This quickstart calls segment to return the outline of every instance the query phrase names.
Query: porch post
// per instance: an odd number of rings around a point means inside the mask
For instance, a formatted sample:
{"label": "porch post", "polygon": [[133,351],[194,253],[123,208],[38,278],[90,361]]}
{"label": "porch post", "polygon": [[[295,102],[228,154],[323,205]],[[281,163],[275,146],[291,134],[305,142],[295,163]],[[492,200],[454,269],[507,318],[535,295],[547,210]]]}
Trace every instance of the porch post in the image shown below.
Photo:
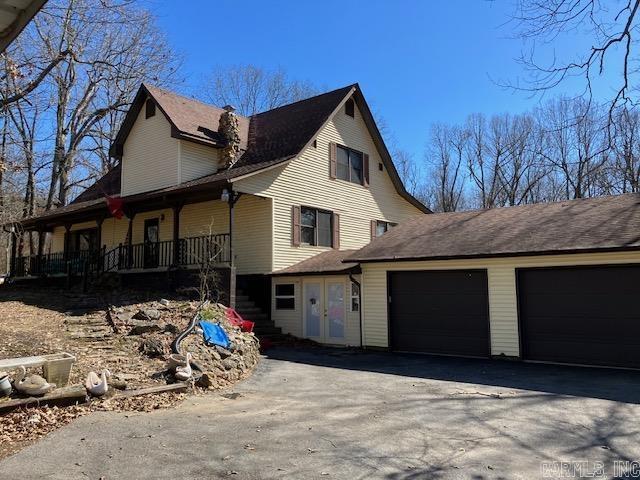
{"label": "porch post", "polygon": [[17,240],[14,228],[12,226],[12,231],[10,236],[11,248],[11,255],[9,269],[9,277],[13,277],[15,274],[16,257],[17,251]]}
{"label": "porch post", "polygon": [[65,223],[64,228],[65,228],[63,250],[63,257],[65,261],[68,260],[70,247],[70,232],[72,224],[68,223]]}
{"label": "porch post", "polygon": [[43,254],[44,250],[44,235],[45,235],[43,230],[42,227],[38,227],[38,247],[37,254],[40,258]]}
{"label": "porch post", "polygon": [[235,192],[231,189],[229,193],[229,253],[230,257],[229,276],[229,280],[228,284],[229,290],[229,305],[231,308],[235,308],[236,291],[236,278],[235,263],[233,243],[234,208],[235,204],[241,196],[241,193]]}
{"label": "porch post", "polygon": [[174,267],[180,265],[180,240],[179,236],[180,228],[180,214],[184,204],[177,204],[172,207],[173,213],[173,259],[172,263]]}
{"label": "porch post", "polygon": [[97,248],[96,257],[97,255],[96,261],[97,263],[96,268],[99,273],[102,269],[103,265],[102,264],[104,260],[102,258],[102,228],[105,217],[101,216],[96,220],[97,226]]}
{"label": "porch post", "polygon": [[131,269],[133,264],[133,260],[132,256],[133,252],[132,241],[132,231],[133,221],[136,213],[131,212],[129,216],[129,221],[127,235],[127,269]]}

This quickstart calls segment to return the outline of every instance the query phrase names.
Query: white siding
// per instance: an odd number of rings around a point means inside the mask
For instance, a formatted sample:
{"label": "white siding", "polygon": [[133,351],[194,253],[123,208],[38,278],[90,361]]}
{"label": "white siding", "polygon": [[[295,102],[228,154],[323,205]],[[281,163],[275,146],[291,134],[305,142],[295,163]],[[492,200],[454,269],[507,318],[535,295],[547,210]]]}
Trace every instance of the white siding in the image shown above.
{"label": "white siding", "polygon": [[199,178],[208,175],[216,173],[218,169],[219,153],[217,149],[187,141],[180,141],[180,183]]}
{"label": "white siding", "polygon": [[516,288],[516,268],[583,265],[640,263],[640,252],[618,252],[612,253],[578,254],[482,259],[403,262],[379,262],[362,264],[363,274],[363,333],[365,346],[388,347],[387,315],[387,272],[397,270],[464,269],[487,269],[488,277],[491,341],[491,355],[519,356],[518,318]]}
{"label": "white siding", "polygon": [[[380,171],[381,158],[358,110],[355,118],[346,116],[342,108],[317,136],[317,147],[310,146],[300,156],[286,165],[239,180],[233,185],[237,190],[273,198],[273,268],[277,271],[328,249],[328,247],[292,246],[291,210],[293,205],[302,205],[330,210],[340,214],[340,249],[353,249],[362,247],[370,241],[370,227],[372,219],[399,223],[422,212],[408,202],[397,193],[386,170]],[[329,179],[329,145],[331,141],[370,154],[370,188],[340,180]]]}
{"label": "white siding", "polygon": [[171,136],[171,125],[158,108],[154,117],[145,119],[145,108],[142,108],[130,132],[124,145],[122,160],[121,195],[125,196],[158,189],[178,184],[179,180],[178,175],[179,141]]}

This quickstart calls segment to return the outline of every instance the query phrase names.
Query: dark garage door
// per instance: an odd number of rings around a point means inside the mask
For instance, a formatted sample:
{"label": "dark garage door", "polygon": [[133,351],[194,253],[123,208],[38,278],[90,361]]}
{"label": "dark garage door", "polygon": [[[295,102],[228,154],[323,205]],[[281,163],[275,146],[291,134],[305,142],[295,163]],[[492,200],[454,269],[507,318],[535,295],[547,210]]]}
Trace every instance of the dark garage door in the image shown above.
{"label": "dark garage door", "polygon": [[632,367],[640,368],[640,266],[601,266],[593,267],[518,270],[518,287],[523,358],[533,360],[583,364]]}
{"label": "dark garage door", "polygon": [[485,270],[455,271],[433,271],[393,272],[389,274],[389,314],[391,347],[395,350],[400,351],[487,357],[489,352],[488,302],[487,297],[487,276]]}

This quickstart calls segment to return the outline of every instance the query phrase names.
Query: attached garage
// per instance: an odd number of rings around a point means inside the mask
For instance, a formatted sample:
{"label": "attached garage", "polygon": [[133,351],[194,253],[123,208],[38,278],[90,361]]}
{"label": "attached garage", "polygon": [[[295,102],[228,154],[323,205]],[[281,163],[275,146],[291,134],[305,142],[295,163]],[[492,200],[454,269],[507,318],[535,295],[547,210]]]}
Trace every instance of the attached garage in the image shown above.
{"label": "attached garage", "polygon": [[346,259],[360,264],[362,275],[362,336],[364,345],[394,350],[472,356],[483,356],[586,365],[640,368],[640,193],[475,211],[429,214],[399,225]]}
{"label": "attached garage", "polygon": [[640,265],[610,266],[522,269],[517,272],[522,357],[527,360],[640,368]]}
{"label": "attached garage", "polygon": [[389,291],[389,320],[391,349],[398,351],[485,357],[490,356],[489,341],[489,324],[487,278],[487,270],[451,270],[447,271],[417,271],[391,272],[388,279]]}

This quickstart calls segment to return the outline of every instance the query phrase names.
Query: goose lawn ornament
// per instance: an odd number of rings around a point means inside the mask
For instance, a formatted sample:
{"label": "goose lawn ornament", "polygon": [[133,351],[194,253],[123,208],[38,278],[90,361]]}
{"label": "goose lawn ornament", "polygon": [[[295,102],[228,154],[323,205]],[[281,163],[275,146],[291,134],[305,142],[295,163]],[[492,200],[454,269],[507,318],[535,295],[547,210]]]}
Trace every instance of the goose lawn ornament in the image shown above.
{"label": "goose lawn ornament", "polygon": [[88,392],[93,396],[101,396],[105,394],[108,390],[107,377],[111,376],[110,370],[104,369],[99,377],[95,372],[91,371],[88,374],[86,379],[85,386]]}
{"label": "goose lawn ornament", "polygon": [[192,375],[192,368],[190,364],[191,354],[187,353],[185,357],[185,361],[183,364],[176,366],[174,375],[177,380],[184,381],[188,380]]}
{"label": "goose lawn ornament", "polygon": [[56,387],[56,385],[52,383],[48,383],[43,377],[33,374],[26,375],[26,370],[24,366],[20,366],[19,371],[14,381],[14,388],[21,393],[34,396],[44,395],[45,394]]}

